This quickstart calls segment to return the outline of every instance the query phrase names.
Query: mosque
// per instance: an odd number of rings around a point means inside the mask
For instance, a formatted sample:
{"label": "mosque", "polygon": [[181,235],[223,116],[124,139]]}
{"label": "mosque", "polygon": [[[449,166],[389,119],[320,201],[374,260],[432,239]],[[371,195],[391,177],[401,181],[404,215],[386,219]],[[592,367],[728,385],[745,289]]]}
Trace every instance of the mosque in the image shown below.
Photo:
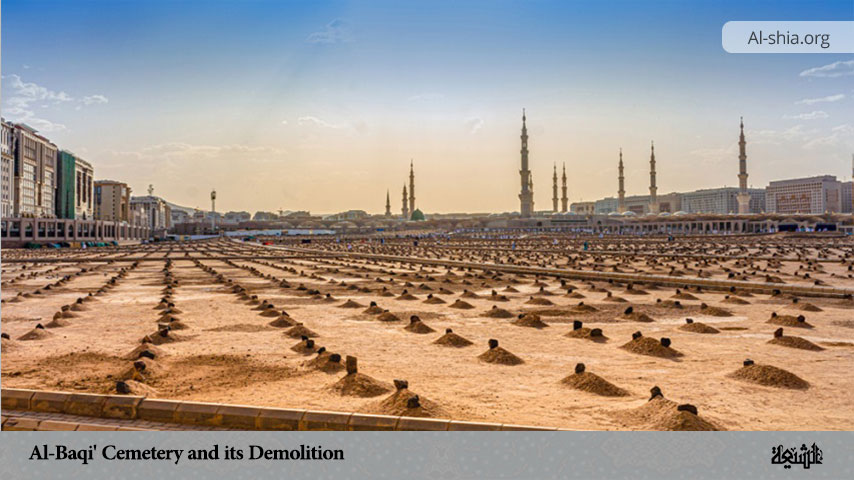
{"label": "mosque", "polygon": [[716,234],[771,233],[781,231],[835,231],[854,234],[854,220],[850,213],[800,214],[766,213],[756,206],[759,202],[753,196],[764,195],[761,189],[748,189],[747,157],[743,118],[739,123],[738,188],[734,195],[737,205],[732,208],[731,213],[687,213],[681,210],[681,197],[688,194],[658,194],[655,147],[654,142],[650,142],[648,195],[626,197],[623,152],[619,149],[617,169],[617,195],[613,211],[605,213],[571,211],[568,196],[566,165],[562,164],[562,174],[559,179],[556,162],[553,166],[551,211],[536,211],[534,203],[534,183],[531,169],[526,112],[523,108],[521,131],[519,213],[468,215],[464,214],[450,215],[431,214],[427,221],[421,210],[416,207],[414,161],[410,162],[409,182],[403,186],[401,215],[396,217],[391,210],[390,194],[387,190],[384,218],[390,223],[385,227],[394,230],[405,228],[401,221],[421,221],[420,228],[550,229],[599,234]]}

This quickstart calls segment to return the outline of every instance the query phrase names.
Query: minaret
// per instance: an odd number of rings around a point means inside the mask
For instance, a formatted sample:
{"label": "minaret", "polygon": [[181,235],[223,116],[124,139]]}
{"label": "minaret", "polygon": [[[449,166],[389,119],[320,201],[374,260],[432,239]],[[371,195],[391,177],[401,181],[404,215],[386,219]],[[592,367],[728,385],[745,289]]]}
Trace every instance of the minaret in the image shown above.
{"label": "minaret", "polygon": [[563,164],[562,185],[562,207],[561,211],[565,213],[568,211],[568,203],[567,184],[567,180],[565,167],[565,163]]}
{"label": "minaret", "polygon": [[617,212],[623,214],[626,210],[625,201],[624,178],[624,167],[622,155],[622,149],[620,148],[619,156],[618,173],[618,203]]}
{"label": "minaret", "polygon": [[385,216],[387,217],[391,217],[391,213],[390,194],[388,190],[387,191],[387,196],[385,208]]}
{"label": "minaret", "polygon": [[558,213],[558,178],[556,168],[556,164],[554,164],[553,173],[553,213]]}
{"label": "minaret", "polygon": [[409,212],[414,212],[416,208],[415,205],[415,183],[414,168],[414,164],[411,159],[411,166],[409,180],[410,180],[409,197]]}
{"label": "minaret", "polygon": [[739,151],[739,172],[738,176],[739,180],[739,193],[737,194],[738,212],[740,214],[750,214],[750,195],[747,189],[747,183],[748,175],[746,169],[746,144],[743,127],[743,117],[740,117],[740,124]]}
{"label": "minaret", "polygon": [[403,188],[402,205],[402,215],[404,219],[405,220],[409,220],[408,198],[406,185],[404,184]]}
{"label": "minaret", "polygon": [[649,212],[655,214],[659,214],[659,206],[657,198],[656,173],[655,168],[655,162],[654,145],[651,141],[650,173],[650,185],[649,190],[650,194],[649,207]]}
{"label": "minaret", "polygon": [[520,172],[521,182],[521,192],[519,195],[521,205],[520,208],[521,217],[526,218],[530,218],[533,214],[534,209],[533,196],[533,185],[528,162],[528,150],[527,146],[528,140],[525,111],[523,108],[523,123],[521,137],[521,168]]}

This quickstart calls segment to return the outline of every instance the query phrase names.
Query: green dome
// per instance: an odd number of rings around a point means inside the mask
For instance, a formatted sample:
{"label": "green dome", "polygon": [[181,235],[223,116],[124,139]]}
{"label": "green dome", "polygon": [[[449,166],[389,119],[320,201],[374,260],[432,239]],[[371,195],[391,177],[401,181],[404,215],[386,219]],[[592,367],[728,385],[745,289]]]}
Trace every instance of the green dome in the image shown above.
{"label": "green dome", "polygon": [[410,220],[415,221],[421,221],[425,220],[425,217],[423,213],[420,209],[417,209],[413,211],[411,215]]}

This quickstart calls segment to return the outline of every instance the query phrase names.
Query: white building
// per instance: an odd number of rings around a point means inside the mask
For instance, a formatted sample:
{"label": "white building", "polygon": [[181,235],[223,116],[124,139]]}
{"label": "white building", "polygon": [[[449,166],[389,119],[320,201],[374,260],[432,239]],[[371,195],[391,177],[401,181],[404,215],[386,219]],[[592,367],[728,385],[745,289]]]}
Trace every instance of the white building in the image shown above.
{"label": "white building", "polygon": [[170,228],[172,224],[171,210],[166,201],[158,197],[149,195],[145,196],[131,197],[130,203],[131,209],[137,213],[146,223],[146,225],[153,230],[161,230]]}
{"label": "white building", "polygon": [[368,213],[362,210],[351,210],[347,211],[329,215],[322,217],[323,220],[340,221],[344,221],[361,220],[369,217]]}
{"label": "white building", "polygon": [[36,130],[24,124],[14,124],[13,128],[15,164],[14,193],[15,204],[13,216],[36,217],[55,217],[56,164],[57,148],[52,142],[38,134]]}
{"label": "white building", "polygon": [[90,219],[94,218],[94,169],[90,163],[76,156],[75,161],[75,172],[76,176],[75,183],[75,218],[80,219]]}
{"label": "white building", "polygon": [[14,135],[13,126],[2,119],[2,143],[0,143],[0,148],[2,151],[2,164],[0,164],[2,176],[0,179],[0,210],[2,210],[2,218],[8,218],[14,215],[15,202],[14,175]]}
{"label": "white building", "polygon": [[[687,213],[720,214],[739,213],[737,197],[740,189],[736,187],[724,187],[722,188],[704,189],[682,194],[682,206],[681,210]],[[747,189],[750,199],[748,213],[762,213],[765,209],[765,189]]]}
{"label": "white building", "polygon": [[276,221],[280,220],[280,216],[277,214],[272,212],[258,211],[254,214],[253,219],[255,221]]}
{"label": "white building", "polygon": [[575,202],[570,205],[570,212],[582,215],[591,215],[596,213],[596,202],[589,201],[585,202]]}
{"label": "white building", "polygon": [[826,212],[842,212],[842,184],[832,175],[819,176],[770,182],[766,189],[766,205],[768,213],[794,214],[798,213],[809,214],[822,214]]}
{"label": "white building", "polygon": [[840,213],[854,213],[854,182],[850,181],[848,182],[841,182],[841,202]]}
{"label": "white building", "polygon": [[56,171],[56,189],[55,194],[56,214],[58,218],[77,219],[83,219],[90,220],[94,218],[94,170],[91,164],[69,151],[62,150],[57,154]]}
{"label": "white building", "polygon": [[247,222],[251,220],[252,216],[249,212],[243,211],[238,212],[236,211],[230,211],[225,214],[223,218],[223,222],[227,224],[238,224],[242,222]]}
{"label": "white building", "polygon": [[[681,210],[682,194],[674,192],[662,195],[657,195],[656,199],[659,213],[672,213]],[[648,195],[634,195],[624,197],[625,203],[626,211],[631,211],[638,215],[644,215],[650,213],[650,203],[651,197]],[[594,201],[594,214],[607,214],[618,211],[619,207],[619,201],[617,198],[610,197]]]}
{"label": "white building", "polygon": [[190,217],[189,213],[184,210],[182,210],[175,208],[177,209],[172,209],[171,215],[171,219],[172,225],[182,224],[183,223],[187,223],[190,221]]}
{"label": "white building", "polygon": [[100,180],[94,182],[94,213],[97,220],[117,222],[126,222],[133,225],[130,201],[132,189],[126,183],[110,180]]}

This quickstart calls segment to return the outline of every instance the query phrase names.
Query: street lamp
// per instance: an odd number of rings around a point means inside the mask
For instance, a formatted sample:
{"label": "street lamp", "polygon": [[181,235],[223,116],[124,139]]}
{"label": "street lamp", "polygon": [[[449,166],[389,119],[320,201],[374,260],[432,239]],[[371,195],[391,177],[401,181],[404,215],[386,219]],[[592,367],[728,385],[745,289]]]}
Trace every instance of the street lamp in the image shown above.
{"label": "street lamp", "polygon": [[211,193],[211,200],[212,204],[211,215],[211,232],[215,232],[216,229],[215,224],[215,208],[216,192],[214,188]]}

